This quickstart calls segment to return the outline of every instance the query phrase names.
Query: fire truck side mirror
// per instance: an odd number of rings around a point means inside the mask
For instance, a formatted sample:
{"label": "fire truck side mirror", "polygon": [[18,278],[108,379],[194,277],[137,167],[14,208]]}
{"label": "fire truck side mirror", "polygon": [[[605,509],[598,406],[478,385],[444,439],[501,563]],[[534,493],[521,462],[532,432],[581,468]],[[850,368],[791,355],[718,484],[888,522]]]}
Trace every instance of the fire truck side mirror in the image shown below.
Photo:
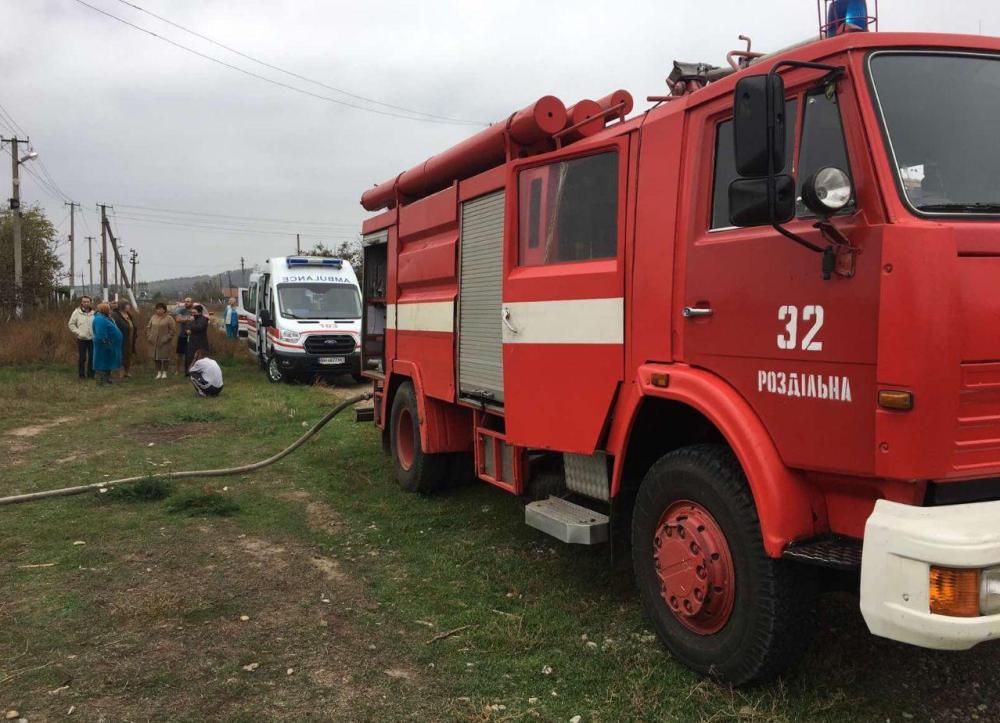
{"label": "fire truck side mirror", "polygon": [[[785,167],[785,146],[786,132],[784,83],[780,75],[774,74],[746,76],[737,83],[734,98],[733,118],[735,162],[737,172],[744,177],[758,178],[766,176],[772,171],[779,172]],[[768,132],[770,126],[772,135],[769,143]],[[773,164],[769,166],[769,154]]]}
{"label": "fire truck side mirror", "polygon": [[742,227],[786,223],[795,216],[795,182],[792,176],[785,174],[773,176],[774,188],[774,215],[772,219],[769,203],[768,185],[773,180],[768,178],[747,178],[734,180],[730,185],[728,191],[731,226]]}

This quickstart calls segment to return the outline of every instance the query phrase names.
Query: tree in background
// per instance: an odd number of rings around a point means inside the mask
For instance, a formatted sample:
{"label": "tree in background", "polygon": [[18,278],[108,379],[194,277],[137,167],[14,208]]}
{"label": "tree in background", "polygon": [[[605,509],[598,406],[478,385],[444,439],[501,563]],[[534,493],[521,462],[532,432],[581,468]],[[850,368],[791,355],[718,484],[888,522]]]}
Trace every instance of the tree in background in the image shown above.
{"label": "tree in background", "polygon": [[356,239],[340,242],[335,248],[331,248],[318,241],[306,255],[324,257],[340,258],[349,262],[354,269],[359,281],[363,276],[363,259],[362,246],[360,240]]}
{"label": "tree in background", "polygon": [[[41,209],[36,207],[23,210],[21,218],[22,259],[22,300],[26,307],[48,299],[58,284],[58,276],[63,266],[56,253],[56,233],[54,227]],[[13,218],[11,210],[1,210],[0,215],[0,307],[12,307],[15,301],[14,292]]]}
{"label": "tree in background", "polygon": [[206,303],[214,303],[222,300],[222,292],[219,286],[212,277],[206,277],[206,279],[196,282],[192,287],[189,295],[197,302]]}

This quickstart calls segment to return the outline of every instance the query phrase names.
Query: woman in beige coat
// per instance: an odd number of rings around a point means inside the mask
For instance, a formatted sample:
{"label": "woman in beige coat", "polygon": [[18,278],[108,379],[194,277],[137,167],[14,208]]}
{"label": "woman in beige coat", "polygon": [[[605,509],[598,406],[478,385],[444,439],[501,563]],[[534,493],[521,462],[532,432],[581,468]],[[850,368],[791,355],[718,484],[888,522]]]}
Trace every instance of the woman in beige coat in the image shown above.
{"label": "woman in beige coat", "polygon": [[173,344],[177,335],[177,326],[172,316],[167,313],[166,305],[158,302],[155,306],[155,311],[147,326],[147,339],[153,348],[153,357],[156,369],[156,379],[166,379],[168,366],[174,353]]}

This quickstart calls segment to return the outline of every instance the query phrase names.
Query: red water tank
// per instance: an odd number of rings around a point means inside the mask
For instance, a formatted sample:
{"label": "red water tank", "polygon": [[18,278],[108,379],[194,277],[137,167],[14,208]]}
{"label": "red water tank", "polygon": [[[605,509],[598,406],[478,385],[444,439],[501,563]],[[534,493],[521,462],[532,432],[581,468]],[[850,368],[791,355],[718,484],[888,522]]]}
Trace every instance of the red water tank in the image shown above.
{"label": "red water tank", "polygon": [[602,107],[596,102],[585,98],[567,109],[567,120],[566,129],[573,128],[574,129],[561,136],[563,143],[569,143],[596,134],[605,127],[605,118],[602,114]]}
{"label": "red water tank", "polygon": [[361,198],[361,204],[369,212],[395,205],[397,190],[402,196],[412,199],[425,196],[447,187],[456,180],[469,177],[503,163],[506,159],[505,132],[509,132],[511,140],[520,146],[530,146],[550,138],[556,133],[566,127],[567,112],[563,103],[553,96],[544,96],[534,103],[511,115],[506,121],[497,123],[413,168],[366,191]]}
{"label": "red water tank", "polygon": [[630,93],[625,90],[618,90],[596,101],[596,102],[603,110],[608,110],[620,104],[624,104],[620,112],[624,116],[631,112],[633,108],[633,99]]}

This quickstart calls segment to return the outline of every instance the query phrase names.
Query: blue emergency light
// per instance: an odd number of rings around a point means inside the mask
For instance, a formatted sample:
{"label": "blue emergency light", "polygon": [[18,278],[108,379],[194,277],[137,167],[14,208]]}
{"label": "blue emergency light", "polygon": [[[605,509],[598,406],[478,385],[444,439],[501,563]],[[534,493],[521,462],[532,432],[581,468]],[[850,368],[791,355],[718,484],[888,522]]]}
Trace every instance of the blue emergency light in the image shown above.
{"label": "blue emergency light", "polygon": [[319,266],[332,267],[338,269],[342,268],[343,263],[342,259],[328,258],[296,257],[287,257],[287,267],[310,266]]}
{"label": "blue emergency light", "polygon": [[875,16],[869,15],[866,0],[828,0],[827,8],[826,23],[823,27],[823,37],[832,37],[844,32],[863,31],[868,31],[871,24],[877,21]]}

